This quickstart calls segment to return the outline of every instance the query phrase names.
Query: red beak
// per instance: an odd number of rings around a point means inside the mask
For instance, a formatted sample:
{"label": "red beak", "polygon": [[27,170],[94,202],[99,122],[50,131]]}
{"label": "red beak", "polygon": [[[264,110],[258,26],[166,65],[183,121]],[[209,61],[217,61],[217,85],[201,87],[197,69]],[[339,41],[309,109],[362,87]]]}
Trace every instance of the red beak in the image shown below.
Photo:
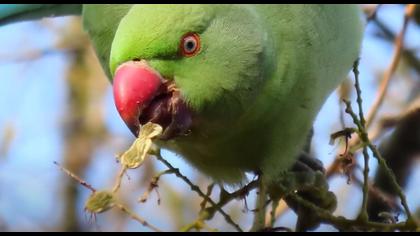
{"label": "red beak", "polygon": [[162,78],[159,73],[152,68],[144,61],[136,62],[138,61],[130,61],[119,66],[116,71],[113,82],[113,91],[116,107],[121,117],[133,134],[137,137],[138,135],[140,123],[139,122],[139,118],[143,109],[148,106],[155,96],[157,95],[159,88],[162,84]]}

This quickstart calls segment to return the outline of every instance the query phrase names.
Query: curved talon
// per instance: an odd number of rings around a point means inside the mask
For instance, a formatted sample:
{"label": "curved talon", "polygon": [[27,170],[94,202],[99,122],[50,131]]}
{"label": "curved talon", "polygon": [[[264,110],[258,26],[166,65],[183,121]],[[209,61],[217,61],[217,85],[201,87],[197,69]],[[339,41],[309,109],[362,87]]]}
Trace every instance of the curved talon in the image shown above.
{"label": "curved talon", "polygon": [[323,167],[323,163],[318,159],[315,158],[311,156],[307,153],[302,151],[299,156],[298,159],[294,165],[292,166],[291,171],[295,172],[306,171],[310,172],[315,171],[319,171],[323,173],[325,173],[325,168]]}

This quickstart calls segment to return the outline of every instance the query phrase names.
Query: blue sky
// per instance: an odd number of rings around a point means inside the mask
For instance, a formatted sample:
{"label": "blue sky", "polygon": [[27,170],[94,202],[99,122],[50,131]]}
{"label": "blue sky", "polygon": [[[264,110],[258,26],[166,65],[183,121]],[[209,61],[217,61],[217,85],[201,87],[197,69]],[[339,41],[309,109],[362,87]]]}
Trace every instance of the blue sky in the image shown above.
{"label": "blue sky", "polygon": [[[51,48],[58,36],[35,21],[16,24],[0,27],[0,70],[1,74],[0,99],[0,145],[3,141],[2,134],[10,124],[14,129],[15,135],[6,156],[0,156],[0,229],[2,220],[12,230],[41,230],[59,223],[61,219],[62,207],[58,197],[60,193],[60,183],[65,177],[53,163],[53,161],[61,161],[63,152],[62,117],[66,108],[66,84],[62,76],[67,68],[68,57],[61,53],[53,54],[31,61],[20,63],[9,62],[11,58],[16,58],[28,51]],[[368,26],[364,42],[360,69],[363,89],[364,108],[366,112],[375,95],[375,77],[378,70],[383,70],[389,63],[392,53],[392,46],[371,35],[372,27]],[[326,165],[333,160],[337,147],[328,145],[330,133],[340,129],[337,123],[339,114],[336,95],[334,92],[321,111],[315,123],[316,135],[313,142],[318,156]],[[114,148],[101,146],[96,151],[85,178],[96,187],[103,187],[111,185],[108,173],[115,174],[116,168],[114,154],[119,151]],[[330,183],[332,189],[337,192],[351,191],[351,198],[346,194],[339,194],[339,205],[344,205],[336,211],[350,217],[357,213],[353,210],[359,206],[361,197],[360,192],[352,186],[346,185],[344,177],[336,177]],[[114,107],[110,85],[103,100],[106,125],[110,132],[129,143],[133,138],[119,117]],[[151,200],[146,204],[136,207],[149,221],[167,229],[171,227],[170,218],[162,205],[157,212],[155,203]],[[398,31],[402,23],[402,8],[393,6],[384,6],[379,13],[379,17],[385,20],[394,32]],[[420,172],[417,164],[407,190],[409,205],[414,209],[420,206],[420,190],[416,187],[420,182]],[[407,48],[420,48],[420,31],[418,26],[410,25],[406,41]],[[193,177],[199,175],[179,158],[166,151],[165,156],[188,176]],[[164,177],[162,181],[180,191],[189,192],[188,187],[174,177]],[[281,225],[293,226],[295,218],[294,213],[289,213],[280,219]],[[89,190],[83,190],[79,206],[80,214],[83,215],[83,203],[89,194]],[[132,231],[145,229],[134,222],[130,222],[125,229]],[[141,194],[143,190],[126,182],[129,190],[137,193],[132,200]],[[68,21],[66,17],[53,19],[55,25],[65,26]],[[106,231],[106,216],[100,215],[99,225]],[[217,216],[212,225],[224,224],[221,217]],[[242,219],[243,225],[250,221],[253,215],[249,214]],[[371,166],[376,167],[376,161],[371,157]],[[130,177],[134,178],[140,173],[130,173]],[[391,89],[391,94],[399,92]],[[252,204],[252,197],[247,201]]]}

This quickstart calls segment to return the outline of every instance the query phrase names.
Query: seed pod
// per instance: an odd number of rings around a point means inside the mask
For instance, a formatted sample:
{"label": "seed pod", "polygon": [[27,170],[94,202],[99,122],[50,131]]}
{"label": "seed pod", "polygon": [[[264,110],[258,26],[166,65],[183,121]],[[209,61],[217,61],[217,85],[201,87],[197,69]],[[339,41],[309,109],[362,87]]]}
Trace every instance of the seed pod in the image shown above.
{"label": "seed pod", "polygon": [[111,192],[105,191],[96,191],[98,192],[93,192],[92,194],[86,202],[85,205],[85,210],[86,210],[92,213],[101,213],[110,209],[114,206],[115,202],[115,200],[114,196]]}

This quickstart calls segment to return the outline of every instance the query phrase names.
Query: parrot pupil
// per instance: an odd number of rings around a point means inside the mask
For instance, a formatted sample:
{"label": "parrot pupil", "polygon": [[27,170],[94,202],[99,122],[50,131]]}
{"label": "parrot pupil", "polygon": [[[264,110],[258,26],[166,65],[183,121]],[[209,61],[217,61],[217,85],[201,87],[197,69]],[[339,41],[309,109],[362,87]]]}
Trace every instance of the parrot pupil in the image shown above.
{"label": "parrot pupil", "polygon": [[191,40],[189,41],[187,41],[186,44],[186,50],[189,52],[193,51],[195,48],[195,42]]}

